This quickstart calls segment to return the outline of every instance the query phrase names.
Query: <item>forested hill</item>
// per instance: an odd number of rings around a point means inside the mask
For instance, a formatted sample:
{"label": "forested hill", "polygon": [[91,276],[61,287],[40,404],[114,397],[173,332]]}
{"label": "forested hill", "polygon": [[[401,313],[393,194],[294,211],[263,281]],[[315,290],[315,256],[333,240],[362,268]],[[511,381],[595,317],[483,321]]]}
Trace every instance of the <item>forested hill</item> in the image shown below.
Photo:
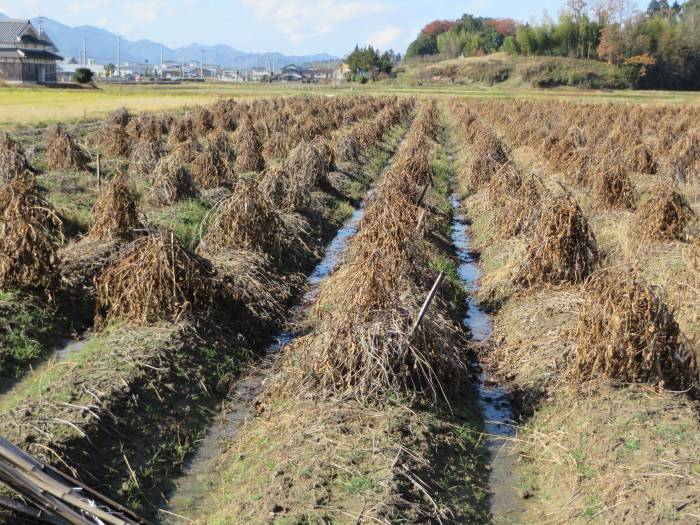
{"label": "forested hill", "polygon": [[617,68],[630,86],[642,89],[700,89],[700,0],[691,0],[683,3],[653,0],[645,11],[628,14],[625,0],[607,0],[590,7],[585,0],[567,0],[557,20],[547,19],[535,24],[524,24],[511,19],[477,17],[467,14],[456,20],[437,20],[426,25],[408,49],[406,58],[432,56],[450,58],[486,55],[500,51],[513,55],[583,58],[605,62]]}

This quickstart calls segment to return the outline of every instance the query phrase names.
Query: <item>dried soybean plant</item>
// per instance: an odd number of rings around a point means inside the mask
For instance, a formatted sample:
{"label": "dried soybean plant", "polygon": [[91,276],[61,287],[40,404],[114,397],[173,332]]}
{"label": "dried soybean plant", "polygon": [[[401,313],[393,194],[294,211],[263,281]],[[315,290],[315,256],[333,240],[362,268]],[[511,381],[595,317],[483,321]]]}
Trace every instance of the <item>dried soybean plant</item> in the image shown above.
{"label": "dried soybean plant", "polygon": [[[539,177],[532,175],[523,180],[512,196],[491,198],[503,201],[500,209],[496,209],[492,216],[491,223],[495,238],[506,239],[520,235],[528,235],[532,233],[538,222],[542,207],[542,201],[547,195],[547,190]],[[495,177],[492,182],[499,180]]]}
{"label": "dried soybean plant", "polygon": [[185,167],[183,159],[177,151],[176,151],[160,159],[150,180],[152,186],[148,194],[148,200],[159,205],[171,205],[180,200],[190,198],[195,198],[200,194],[191,175]]}
{"label": "dried soybean plant", "polygon": [[642,203],[636,211],[635,218],[637,231],[644,238],[653,240],[670,241],[681,241],[686,239],[688,226],[696,217],[694,212],[688,201],[679,191],[671,181],[667,181],[654,188],[649,196]]}
{"label": "dried soybean plant", "polygon": [[594,269],[599,261],[599,254],[595,238],[581,209],[569,194],[561,194],[552,196],[542,201],[540,215],[531,240],[527,249],[526,256],[516,280],[526,285],[545,284],[576,283],[582,282]]}
{"label": "dried soybean plant", "polygon": [[88,171],[89,155],[80,147],[72,136],[68,133],[63,124],[57,124],[48,130],[47,137],[47,165],[50,170],[65,170]]}
{"label": "dried soybean plant", "polygon": [[63,230],[62,223],[50,204],[36,192],[33,182],[16,178],[0,187],[0,288],[7,289],[17,288],[40,291],[50,298],[58,285],[60,277],[59,259],[57,253],[58,245],[63,242]]}
{"label": "dried soybean plant", "polygon": [[146,136],[137,142],[131,152],[129,164],[129,172],[131,176],[148,178],[154,171],[159,160],[164,156],[165,151],[160,142]]}
{"label": "dried soybean plant", "polygon": [[16,177],[25,178],[30,177],[35,172],[28,161],[23,147],[5,132],[0,132],[0,182],[7,182]]}
{"label": "dried soybean plant", "polygon": [[612,158],[601,159],[594,170],[590,175],[593,194],[598,204],[605,208],[615,208],[634,209],[635,205],[635,193],[634,186],[627,172],[625,164],[618,158],[618,154],[613,154]]}
{"label": "dried soybean plant", "polygon": [[208,262],[185,248],[174,236],[172,232],[164,231],[141,237],[124,247],[115,259],[109,263],[95,281],[97,300],[95,325],[98,330],[115,321],[126,321],[139,324],[150,324],[158,322],[176,322],[188,313],[205,312],[211,307],[212,273]]}
{"label": "dried soybean plant", "polygon": [[586,282],[585,289],[588,297],[580,312],[576,334],[577,345],[574,357],[571,376],[576,383],[585,383],[599,374],[621,383],[643,382],[656,385],[686,388],[692,378],[698,375],[693,351],[687,346],[672,312],[662,301],[655,290],[644,282],[636,270],[607,269],[595,274]]}
{"label": "dried soybean plant", "polygon": [[264,252],[278,260],[285,254],[291,255],[291,246],[299,240],[306,230],[306,226],[299,216],[282,212],[275,204],[260,188],[257,181],[242,179],[238,181],[232,194],[220,201],[207,215],[202,224],[201,249],[214,254],[230,249],[249,250]]}
{"label": "dried soybean plant", "polygon": [[234,185],[236,180],[235,167],[236,155],[227,131],[217,130],[209,134],[207,145],[192,161],[192,176],[199,187],[203,189],[213,189],[221,187]]}
{"label": "dried soybean plant", "polygon": [[170,127],[168,138],[168,144],[175,145],[196,139],[194,131],[194,123],[190,117],[183,117],[174,119]]}
{"label": "dried soybean plant", "polygon": [[337,161],[354,163],[359,161],[361,148],[355,133],[351,130],[334,135],[333,144],[334,155]]}
{"label": "dried soybean plant", "polygon": [[234,135],[234,139],[236,155],[235,168],[237,173],[255,172],[262,171],[265,166],[264,159],[261,152],[262,148],[261,140],[251,118],[247,116],[236,131]]}
{"label": "dried soybean plant", "polygon": [[292,298],[293,286],[301,287],[303,279],[295,279],[295,276],[286,276],[282,279],[272,258],[267,254],[257,251],[234,249],[228,249],[213,253],[202,251],[211,262],[216,271],[214,278],[217,290],[223,301],[230,301],[241,306],[245,311],[247,319],[260,319],[267,322],[276,322],[284,316],[286,306]]}
{"label": "dried soybean plant", "polygon": [[102,192],[92,210],[92,221],[88,235],[92,239],[111,240],[132,238],[138,233],[135,231],[143,228],[138,216],[137,198],[129,180],[123,173],[118,173]]}

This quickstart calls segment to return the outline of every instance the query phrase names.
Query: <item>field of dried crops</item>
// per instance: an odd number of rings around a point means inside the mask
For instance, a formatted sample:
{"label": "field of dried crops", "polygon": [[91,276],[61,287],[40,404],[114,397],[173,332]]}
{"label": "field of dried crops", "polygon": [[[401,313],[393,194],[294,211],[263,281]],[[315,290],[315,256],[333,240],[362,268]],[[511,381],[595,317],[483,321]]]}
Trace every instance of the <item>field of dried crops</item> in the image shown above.
{"label": "field of dried crops", "polygon": [[494,336],[482,359],[510,386],[520,411],[516,447],[520,456],[522,489],[528,492],[526,523],[697,523],[700,519],[700,451],[697,392],[700,345],[700,275],[697,267],[700,202],[700,131],[696,109],[520,102],[453,104],[454,129],[462,145],[459,178],[484,274],[479,297],[495,314]]}
{"label": "field of dried crops", "polygon": [[[700,112],[691,108],[525,101],[475,101],[379,96],[291,97],[250,100],[219,99],[215,103],[170,113],[113,112],[106,119],[0,132],[0,435],[47,464],[65,472],[155,523],[245,524],[252,523],[696,523],[700,518],[700,445],[697,397],[700,333]],[[0,512],[0,523],[37,523],[17,506],[12,514]],[[507,417],[496,422],[509,430],[490,436],[492,403]],[[496,383],[509,391],[508,401],[489,399],[484,392]],[[477,316],[492,317],[493,333],[480,337]],[[456,242],[458,228],[472,245]],[[1,456],[0,481],[8,483]]]}

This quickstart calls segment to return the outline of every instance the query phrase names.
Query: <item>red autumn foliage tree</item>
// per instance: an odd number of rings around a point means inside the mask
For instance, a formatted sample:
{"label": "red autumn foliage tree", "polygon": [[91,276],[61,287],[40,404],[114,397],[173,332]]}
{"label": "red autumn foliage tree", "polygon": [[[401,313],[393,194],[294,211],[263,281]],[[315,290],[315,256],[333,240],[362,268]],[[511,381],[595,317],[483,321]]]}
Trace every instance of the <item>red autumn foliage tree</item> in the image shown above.
{"label": "red autumn foliage tree", "polygon": [[456,26],[456,22],[452,21],[444,20],[435,20],[424,27],[421,33],[428,36],[436,36],[442,33],[446,32],[450,30]]}
{"label": "red autumn foliage tree", "polygon": [[487,24],[495,29],[499,33],[504,36],[514,36],[516,32],[517,26],[516,21],[510,18],[500,18],[488,20]]}

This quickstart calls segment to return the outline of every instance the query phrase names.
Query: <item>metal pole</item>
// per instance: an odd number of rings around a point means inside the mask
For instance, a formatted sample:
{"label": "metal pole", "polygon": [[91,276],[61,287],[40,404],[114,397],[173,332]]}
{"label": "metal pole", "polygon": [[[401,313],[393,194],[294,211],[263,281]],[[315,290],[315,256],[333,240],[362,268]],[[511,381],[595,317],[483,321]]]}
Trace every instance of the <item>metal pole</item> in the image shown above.
{"label": "metal pole", "polygon": [[201,50],[200,69],[200,77],[203,81],[204,77],[204,72],[203,68],[204,62],[204,50]]}
{"label": "metal pole", "polygon": [[121,77],[121,36],[118,36],[117,55],[117,75],[120,79]]}
{"label": "metal pole", "polygon": [[86,49],[86,38],[84,34],[83,37],[83,66],[84,68],[87,64]]}
{"label": "metal pole", "polygon": [[160,55],[160,75],[161,81],[164,77],[163,70],[163,62],[164,64],[163,57],[163,46],[161,46]]}

